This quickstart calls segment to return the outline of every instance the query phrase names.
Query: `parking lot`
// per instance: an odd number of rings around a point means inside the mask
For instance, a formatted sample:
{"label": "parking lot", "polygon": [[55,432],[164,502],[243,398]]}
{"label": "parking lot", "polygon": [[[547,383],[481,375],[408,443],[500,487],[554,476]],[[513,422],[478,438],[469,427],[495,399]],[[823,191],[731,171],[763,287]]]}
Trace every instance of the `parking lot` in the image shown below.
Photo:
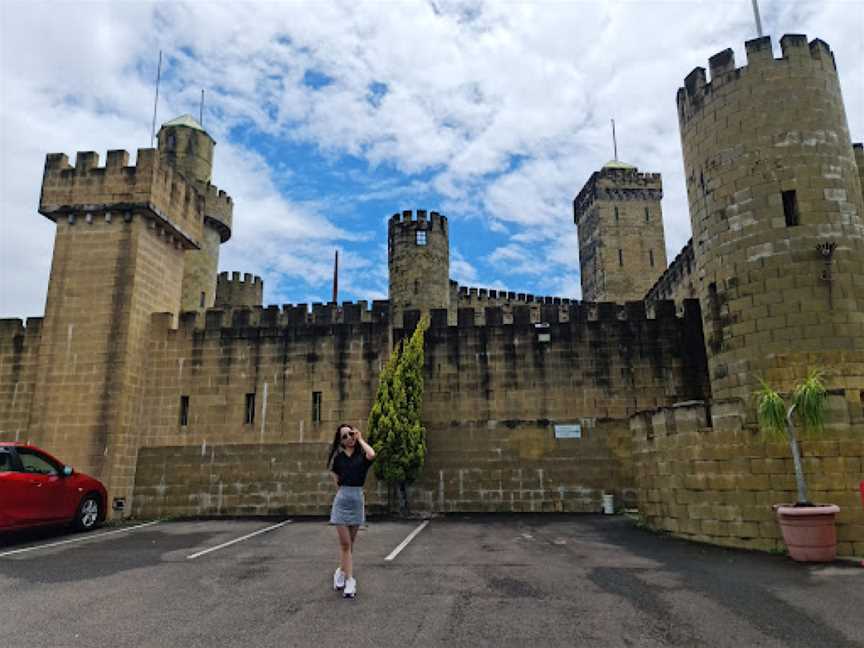
{"label": "parking lot", "polygon": [[559,646],[864,646],[864,570],[853,565],[799,566],[783,557],[720,549],[666,538],[638,529],[628,519],[593,516],[461,516],[432,519],[395,557],[393,553],[419,525],[418,521],[373,520],[360,534],[355,552],[358,597],[351,602],[330,589],[337,548],[334,530],[321,520],[221,520],[162,522],[98,531],[88,535],[29,534],[3,538],[0,552],[0,645],[11,647],[182,646]]}

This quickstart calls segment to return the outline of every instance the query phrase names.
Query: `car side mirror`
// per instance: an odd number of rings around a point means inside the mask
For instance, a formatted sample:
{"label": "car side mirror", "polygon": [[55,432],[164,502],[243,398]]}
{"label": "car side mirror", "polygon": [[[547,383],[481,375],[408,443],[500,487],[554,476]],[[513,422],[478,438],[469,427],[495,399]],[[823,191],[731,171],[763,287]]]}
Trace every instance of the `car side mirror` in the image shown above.
{"label": "car side mirror", "polygon": [[73,468],[70,466],[64,466],[62,473],[64,477],[68,477],[72,475],[74,472]]}

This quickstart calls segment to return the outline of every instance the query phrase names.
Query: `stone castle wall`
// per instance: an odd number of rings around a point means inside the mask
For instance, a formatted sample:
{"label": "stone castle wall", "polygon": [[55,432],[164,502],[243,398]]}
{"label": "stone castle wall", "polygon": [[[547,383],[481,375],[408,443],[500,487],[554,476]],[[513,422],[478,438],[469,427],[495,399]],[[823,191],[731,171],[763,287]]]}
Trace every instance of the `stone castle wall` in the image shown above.
{"label": "stone castle wall", "polygon": [[675,302],[679,310],[683,310],[683,304],[685,299],[698,299],[698,280],[696,276],[696,265],[692,241],[692,238],[685,246],[659,278],[645,296],[645,301],[651,303],[661,300],[671,300]]}
{"label": "stone castle wall", "polygon": [[0,438],[7,440],[16,440],[25,441],[29,439],[29,423],[36,380],[43,319],[39,318],[28,318],[26,325],[19,319],[0,319]]}
{"label": "stone castle wall", "polygon": [[[787,441],[768,441],[756,427],[746,421],[746,407],[736,399],[709,403],[699,402],[642,413],[631,418],[633,460],[640,515],[651,528],[696,541],[736,547],[774,551],[784,547],[772,505],[796,501],[797,495],[791,456]],[[864,477],[864,441],[861,430],[864,425],[858,392],[833,392],[828,404],[829,422],[822,436],[802,440],[803,464],[812,502],[837,504],[841,509],[837,517],[838,554],[864,557],[864,508],[858,494],[859,483]]]}
{"label": "stone castle wall", "polygon": [[[423,419],[428,431],[429,454],[426,468],[413,496],[417,506],[430,510],[598,510],[603,489],[630,497],[633,487],[626,417],[638,410],[703,396],[705,361],[701,337],[690,333],[699,323],[698,309],[679,319],[667,302],[654,320],[634,306],[571,304],[563,312],[554,304],[546,308],[541,322],[531,322],[529,307],[516,307],[513,322],[504,323],[502,308],[487,308],[483,325],[475,325],[473,308],[459,309],[459,325],[449,327],[447,310],[434,310],[426,337],[426,374]],[[193,313],[185,314],[175,331],[166,316],[154,326],[148,385],[143,401],[142,449],[135,506],[143,514],[184,514],[217,501],[216,484],[228,484],[231,462],[250,461],[236,479],[236,512],[250,506],[300,513],[330,505],[322,449],[342,420],[364,427],[377,387],[378,373],[388,354],[388,321],[329,324],[298,322],[300,313],[273,310],[210,311],[204,321]],[[288,482],[276,485],[284,468],[269,465],[290,461],[295,451],[310,462],[312,475],[291,467]],[[555,439],[555,424],[580,424],[582,439]],[[244,424],[245,394],[255,393],[255,422]],[[173,474],[172,464],[189,462],[191,456],[196,478]],[[322,393],[322,421],[312,421],[312,392]],[[188,424],[180,425],[180,395],[189,396]],[[160,497],[155,487],[174,480],[181,496],[169,489]],[[407,311],[405,321],[416,325],[420,311]],[[225,447],[236,444],[247,449],[232,450]]]}

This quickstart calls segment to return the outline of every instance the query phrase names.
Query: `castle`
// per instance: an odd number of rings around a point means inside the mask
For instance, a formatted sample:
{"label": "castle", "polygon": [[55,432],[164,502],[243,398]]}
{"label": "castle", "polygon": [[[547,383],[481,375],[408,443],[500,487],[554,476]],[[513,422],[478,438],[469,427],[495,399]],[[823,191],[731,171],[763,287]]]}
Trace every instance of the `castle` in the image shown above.
{"label": "castle", "polygon": [[[422,210],[398,212],[388,222],[389,301],[262,307],[263,282],[252,275],[217,273],[219,246],[231,237],[233,202],[210,181],[215,141],[188,115],[162,125],[156,149],[140,149],[133,167],[126,151],[109,151],[103,167],[95,153],[47,155],[38,211],[57,225],[45,317],[0,321],[0,438],[34,442],[107,483],[115,515],[298,514],[325,512],[332,487],[323,467],[324,447],[338,421],[365,425],[382,366],[394,345],[428,313],[424,414],[430,455],[414,493],[414,507],[435,511],[595,511],[604,490],[639,508],[648,525],[698,540],[770,550],[780,542],[769,504],[792,498],[792,472],[783,446],[766,442],[754,430],[750,397],[760,378],[786,390],[811,367],[824,367],[831,390],[829,434],[803,446],[815,496],[840,504],[840,552],[864,556],[864,515],[854,497],[864,458],[864,149],[850,140],[834,57],[826,43],[786,34],[776,60],[768,36],[746,42],[747,65],[737,69],[731,49],[716,55],[686,76],[677,101],[693,239],[667,268],[659,176],[613,160],[592,175],[573,200],[584,301],[463,287],[449,279],[449,222],[442,214]],[[369,495],[373,504],[385,496],[379,484]]]}

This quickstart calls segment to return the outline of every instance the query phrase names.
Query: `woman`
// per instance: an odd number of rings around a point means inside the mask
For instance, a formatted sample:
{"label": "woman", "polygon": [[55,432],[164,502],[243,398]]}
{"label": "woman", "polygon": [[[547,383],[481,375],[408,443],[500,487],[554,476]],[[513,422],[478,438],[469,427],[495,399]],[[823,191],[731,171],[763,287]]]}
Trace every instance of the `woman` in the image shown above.
{"label": "woman", "polygon": [[368,470],[375,456],[375,450],[363,439],[359,430],[347,424],[341,424],[337,429],[330,451],[327,464],[332,473],[338,489],[332,505],[330,520],[330,524],[336,526],[340,545],[340,565],[334,573],[334,590],[343,590],[344,598],[354,598],[356,594],[356,580],[353,576],[353,547],[359,526],[365,523],[365,516],[363,488]]}

